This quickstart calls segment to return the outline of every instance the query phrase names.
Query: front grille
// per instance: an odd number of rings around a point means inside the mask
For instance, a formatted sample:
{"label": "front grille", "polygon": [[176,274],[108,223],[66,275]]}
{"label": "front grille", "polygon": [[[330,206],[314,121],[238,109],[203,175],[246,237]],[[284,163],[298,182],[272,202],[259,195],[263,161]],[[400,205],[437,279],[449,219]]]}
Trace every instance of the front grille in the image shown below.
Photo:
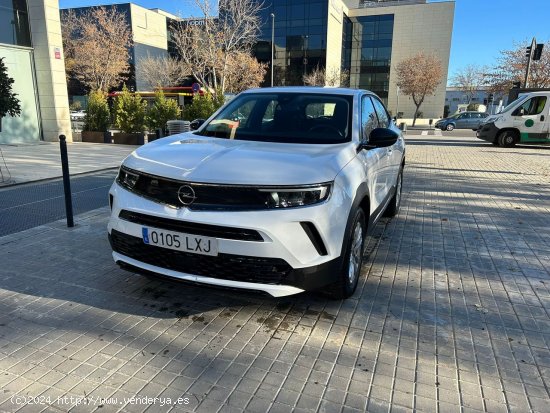
{"label": "front grille", "polygon": [[178,192],[182,186],[187,186],[192,187],[196,200],[188,205],[184,205],[191,210],[208,210],[212,211],[221,210],[257,210],[266,209],[266,193],[259,191],[257,187],[253,186],[245,186],[224,185],[189,183],[147,174],[123,167],[121,171],[126,171],[138,177],[131,188],[119,177],[116,181],[130,191],[159,203],[170,205],[178,208],[184,206],[178,196]]}
{"label": "front grille", "polygon": [[111,244],[114,251],[138,261],[163,268],[194,275],[199,275],[219,279],[267,284],[284,284],[286,278],[292,270],[289,264],[284,260],[275,258],[263,258],[225,254],[220,254],[216,256],[207,256],[172,250],[145,244],[141,239],[113,230],[110,237]]}
{"label": "front grille", "polygon": [[123,210],[119,214],[119,218],[134,223],[172,231],[217,238],[248,241],[258,241],[262,243],[263,239],[258,231],[247,229],[227,227],[207,224],[201,224],[171,219],[147,215],[131,211]]}

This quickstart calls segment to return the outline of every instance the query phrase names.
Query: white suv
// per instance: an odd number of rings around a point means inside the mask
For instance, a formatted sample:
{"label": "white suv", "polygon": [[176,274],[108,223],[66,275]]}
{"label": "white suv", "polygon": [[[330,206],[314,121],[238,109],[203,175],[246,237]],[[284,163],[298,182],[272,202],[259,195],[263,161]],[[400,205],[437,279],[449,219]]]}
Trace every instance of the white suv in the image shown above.
{"label": "white suv", "polygon": [[323,288],[340,298],[350,297],[356,288],[361,268],[365,238],[382,214],[396,215],[400,203],[405,150],[403,138],[378,97],[367,91],[339,88],[287,87],[251,90],[238,95],[194,131],[161,139],[138,149],[125,159],[110,193],[111,216],[108,228],[115,263],[134,272],[147,272],[199,283],[264,291],[275,297]]}

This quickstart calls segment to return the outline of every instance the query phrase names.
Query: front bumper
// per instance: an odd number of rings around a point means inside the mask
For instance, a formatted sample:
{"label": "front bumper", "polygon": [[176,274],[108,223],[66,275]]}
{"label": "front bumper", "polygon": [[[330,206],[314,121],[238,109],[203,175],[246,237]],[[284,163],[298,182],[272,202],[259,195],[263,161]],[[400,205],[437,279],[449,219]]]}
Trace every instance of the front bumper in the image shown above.
{"label": "front bumper", "polygon": [[500,129],[495,126],[494,122],[484,124],[480,125],[476,133],[476,137],[483,140],[493,143],[497,143],[497,137]]}
{"label": "front bumper", "polygon": [[[110,191],[113,200],[111,217],[108,227],[109,237],[113,250],[113,258],[119,265],[189,281],[236,288],[243,288],[264,291],[274,296],[282,296],[320,288],[335,281],[340,271],[342,242],[346,225],[347,215],[339,212],[349,210],[348,202],[342,192],[334,190],[329,199],[323,203],[308,207],[283,210],[245,211],[191,211],[185,208],[177,209],[148,200],[130,192],[114,183]],[[189,229],[180,229],[185,233],[215,229],[218,233],[201,235],[214,236],[218,241],[219,255],[215,257],[179,252],[144,244],[141,235],[144,226],[161,228],[171,222],[186,225]],[[317,245],[304,229],[303,222],[313,224],[318,232]],[[152,222],[141,222],[128,218],[128,211],[140,216],[152,217]]]}

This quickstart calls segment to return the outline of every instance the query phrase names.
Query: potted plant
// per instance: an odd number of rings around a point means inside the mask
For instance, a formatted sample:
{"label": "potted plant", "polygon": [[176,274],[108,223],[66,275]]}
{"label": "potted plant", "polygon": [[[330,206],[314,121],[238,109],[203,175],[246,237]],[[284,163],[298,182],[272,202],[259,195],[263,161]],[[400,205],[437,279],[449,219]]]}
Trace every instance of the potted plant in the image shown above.
{"label": "potted plant", "polygon": [[8,115],[13,117],[20,116],[21,113],[20,102],[16,95],[12,90],[13,79],[8,76],[7,68],[3,61],[4,58],[0,58],[0,133],[2,130],[2,118]]}
{"label": "potted plant", "polygon": [[117,144],[143,145],[144,141],[144,132],[146,125],[146,109],[147,103],[143,100],[139,94],[134,94],[130,93],[125,84],[122,93],[118,95],[114,104],[114,114],[115,126],[121,130],[121,133],[113,133],[113,142]]}
{"label": "potted plant", "polygon": [[108,131],[110,124],[110,113],[105,93],[98,90],[90,93],[88,97],[88,105],[85,120],[85,124],[82,133],[82,142],[107,143],[111,143],[111,137]]}
{"label": "potted plant", "polygon": [[[181,118],[181,111],[176,100],[172,99],[166,98],[162,90],[155,92],[155,98],[153,104],[148,111],[147,116],[147,123],[150,129],[155,131],[158,129],[162,129],[162,136],[166,136],[167,121]],[[149,141],[156,139],[156,135],[149,135]]]}

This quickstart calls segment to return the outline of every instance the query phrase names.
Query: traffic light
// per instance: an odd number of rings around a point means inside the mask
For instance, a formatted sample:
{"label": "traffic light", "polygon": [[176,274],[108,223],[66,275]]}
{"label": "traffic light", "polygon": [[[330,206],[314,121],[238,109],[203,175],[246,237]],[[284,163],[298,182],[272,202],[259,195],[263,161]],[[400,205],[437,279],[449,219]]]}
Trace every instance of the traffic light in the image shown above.
{"label": "traffic light", "polygon": [[493,102],[494,98],[493,92],[492,94],[491,92],[488,96],[488,101],[489,103]]}
{"label": "traffic light", "polygon": [[532,48],[533,47],[530,46],[526,47],[526,51],[525,56],[530,57],[532,52]]}
{"label": "traffic light", "polygon": [[533,60],[537,61],[541,59],[542,52],[543,50],[544,44],[537,44],[537,45],[534,52],[533,59]]}

